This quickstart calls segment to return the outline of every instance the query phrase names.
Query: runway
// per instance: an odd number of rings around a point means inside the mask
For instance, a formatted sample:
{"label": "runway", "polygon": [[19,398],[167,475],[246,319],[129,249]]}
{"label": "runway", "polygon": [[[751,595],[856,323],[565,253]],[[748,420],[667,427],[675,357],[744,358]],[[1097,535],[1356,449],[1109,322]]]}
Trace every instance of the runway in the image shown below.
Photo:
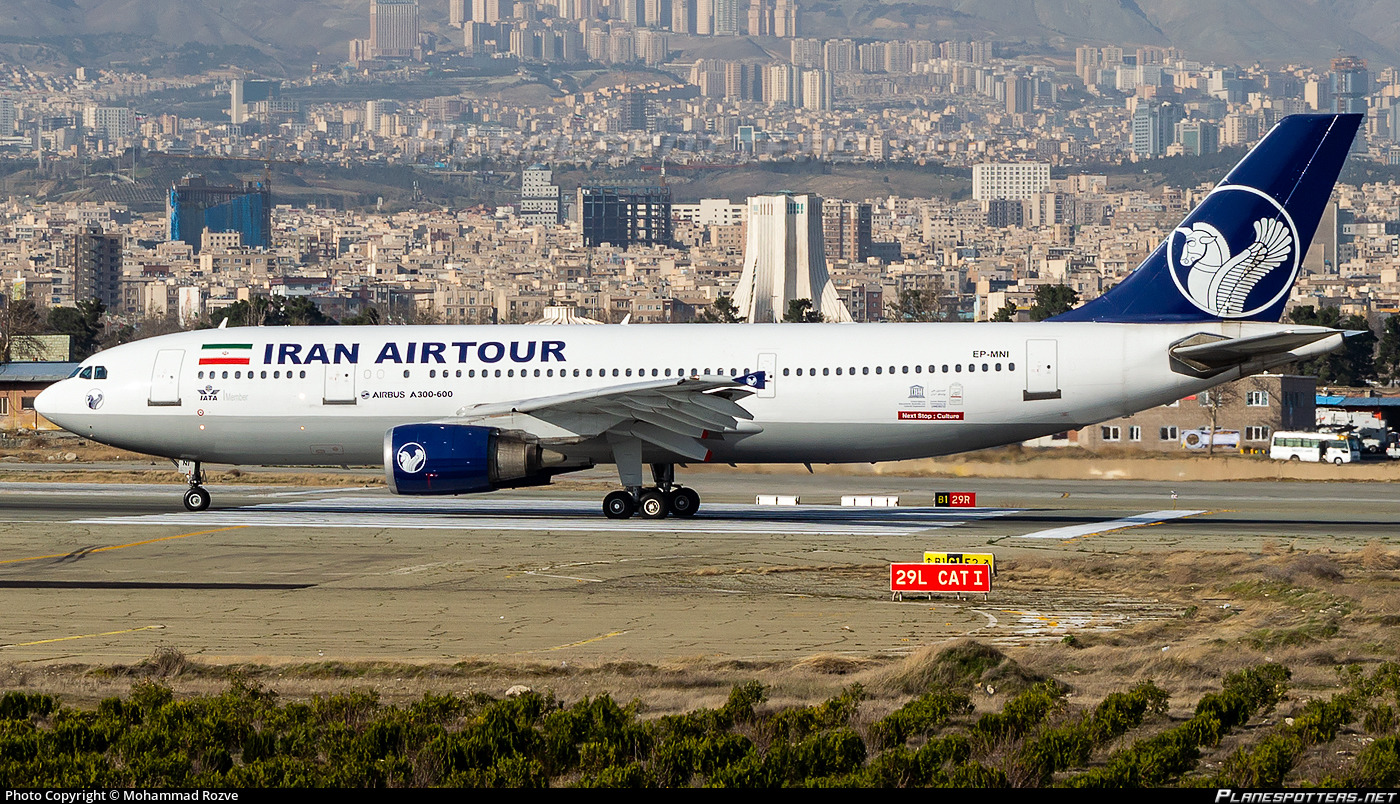
{"label": "runway", "polygon": [[[259,486],[213,486],[215,508],[196,514],[180,510],[178,485],[0,482],[0,663],[135,662],[166,646],[212,661],[277,663],[334,660],[457,661],[467,657],[540,661],[657,661],[699,655],[747,660],[792,659],[819,653],[890,656],[961,635],[1009,645],[1057,640],[1071,630],[1119,628],[1125,623],[1180,615],[1148,589],[1108,593],[1089,582],[1045,584],[975,600],[890,600],[888,563],[920,560],[924,551],[997,553],[1004,588],[1014,588],[1017,561],[1051,554],[1096,561],[1125,551],[1257,549],[1264,542],[1352,550],[1373,540],[1393,545],[1400,502],[1387,484],[1280,483],[1180,484],[762,476],[738,473],[694,474],[693,484],[706,500],[694,520],[606,520],[598,507],[606,475],[571,486],[459,498],[396,498],[379,489],[307,489]],[[891,509],[841,508],[840,495],[899,493],[903,506]],[[940,509],[929,506],[938,491],[977,491],[977,509]],[[754,493],[799,493],[803,506],[754,506]]]}

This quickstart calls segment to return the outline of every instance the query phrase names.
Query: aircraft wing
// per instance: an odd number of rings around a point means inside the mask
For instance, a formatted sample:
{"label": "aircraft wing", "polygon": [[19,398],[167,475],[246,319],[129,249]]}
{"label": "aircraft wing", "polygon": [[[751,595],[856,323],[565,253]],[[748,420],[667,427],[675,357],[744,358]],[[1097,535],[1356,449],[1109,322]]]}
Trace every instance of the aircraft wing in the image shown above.
{"label": "aircraft wing", "polygon": [[1285,330],[1254,336],[1221,339],[1192,344],[1188,342],[1171,348],[1170,356],[1198,369],[1219,369],[1241,364],[1261,357],[1286,354],[1331,338],[1336,338],[1336,345],[1318,344],[1327,347],[1316,351],[1329,351],[1341,342],[1342,331],[1322,328],[1306,328]]}
{"label": "aircraft wing", "polygon": [[754,393],[753,382],[763,383],[765,378],[748,375],[740,378],[709,376],[645,381],[519,401],[466,406],[457,412],[458,421],[521,430],[537,435],[544,443],[577,441],[600,436],[632,437],[697,461],[704,461],[710,452],[700,441],[710,434],[736,430],[740,420],[751,420],[753,415],[735,402]]}

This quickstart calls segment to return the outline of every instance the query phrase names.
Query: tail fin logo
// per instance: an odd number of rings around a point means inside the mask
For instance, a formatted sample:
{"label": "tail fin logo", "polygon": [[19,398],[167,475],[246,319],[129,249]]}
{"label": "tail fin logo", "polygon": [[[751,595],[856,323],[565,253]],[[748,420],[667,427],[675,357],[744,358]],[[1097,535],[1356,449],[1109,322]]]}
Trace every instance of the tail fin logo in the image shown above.
{"label": "tail fin logo", "polygon": [[1200,309],[1219,318],[1240,318],[1254,315],[1276,303],[1289,292],[1299,268],[1298,235],[1293,220],[1278,202],[1258,189],[1243,185],[1223,185],[1214,190],[1186,222],[1172,233],[1167,251],[1171,276],[1183,296]]}

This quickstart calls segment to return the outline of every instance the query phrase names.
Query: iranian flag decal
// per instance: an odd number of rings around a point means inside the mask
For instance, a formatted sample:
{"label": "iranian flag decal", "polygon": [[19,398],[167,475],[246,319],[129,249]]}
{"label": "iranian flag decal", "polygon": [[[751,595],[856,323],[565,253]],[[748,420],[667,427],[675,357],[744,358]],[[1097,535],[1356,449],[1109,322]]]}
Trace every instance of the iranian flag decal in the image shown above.
{"label": "iranian flag decal", "polygon": [[198,365],[249,365],[252,352],[252,343],[219,343],[202,345]]}

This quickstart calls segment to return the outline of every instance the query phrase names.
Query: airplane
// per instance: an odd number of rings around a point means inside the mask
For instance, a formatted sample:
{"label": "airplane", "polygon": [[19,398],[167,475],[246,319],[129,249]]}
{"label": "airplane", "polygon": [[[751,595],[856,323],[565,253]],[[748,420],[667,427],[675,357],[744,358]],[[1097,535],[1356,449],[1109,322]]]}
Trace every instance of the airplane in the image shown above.
{"label": "airplane", "polygon": [[1297,115],[1282,119],[1121,284],[1079,307],[1040,323],[715,324],[506,326],[239,327],[182,332],[119,345],[84,360],[74,375],[42,391],[34,406],[47,420],[91,440],[173,460],[187,469],[186,509],[205,510],[212,500],[203,483],[202,464],[383,465],[390,490],[401,495],[451,495],[546,484],[558,474],[614,463],[622,486],[602,500],[607,518],[692,516],[699,510],[700,495],[676,481],[675,467],[693,462],[845,463],[932,457],[1022,441],[1133,413],[1338,348],[1346,333],[1328,328],[1278,324],[1305,254],[1359,126],[1361,115]]}

